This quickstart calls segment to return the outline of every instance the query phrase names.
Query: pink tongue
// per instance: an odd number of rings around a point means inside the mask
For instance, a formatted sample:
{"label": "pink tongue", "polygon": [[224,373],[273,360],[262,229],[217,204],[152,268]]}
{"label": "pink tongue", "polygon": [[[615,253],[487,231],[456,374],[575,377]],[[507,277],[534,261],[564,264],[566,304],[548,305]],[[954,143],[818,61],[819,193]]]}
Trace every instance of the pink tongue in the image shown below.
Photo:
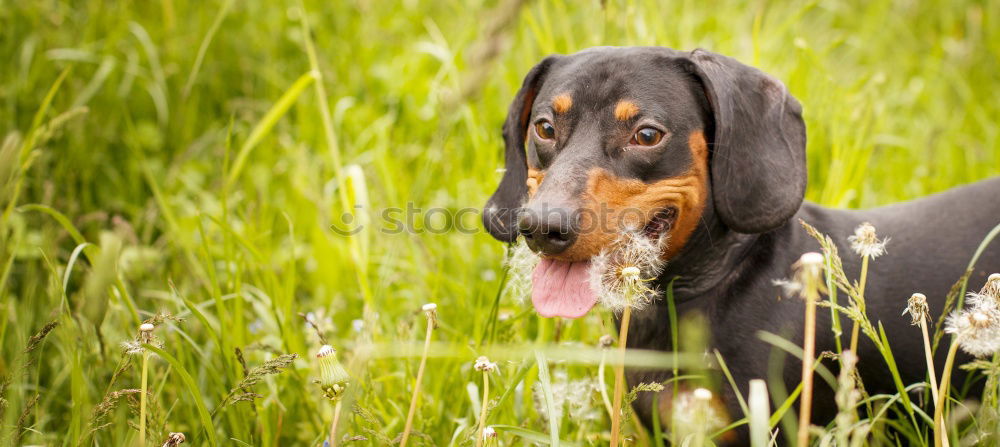
{"label": "pink tongue", "polygon": [[542,259],[534,270],[532,277],[532,302],[537,312],[544,317],[551,317],[578,318],[586,314],[597,302],[597,296],[590,288],[588,282],[588,274],[589,262],[566,262],[549,259]]}

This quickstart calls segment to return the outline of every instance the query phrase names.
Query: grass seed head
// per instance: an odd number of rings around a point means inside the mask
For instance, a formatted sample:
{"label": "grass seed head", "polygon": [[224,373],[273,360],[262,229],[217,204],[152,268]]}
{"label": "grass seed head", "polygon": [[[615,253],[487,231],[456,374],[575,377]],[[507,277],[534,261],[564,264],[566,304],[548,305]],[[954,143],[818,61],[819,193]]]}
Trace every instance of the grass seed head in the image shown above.
{"label": "grass seed head", "polygon": [[917,325],[929,318],[929,309],[927,303],[926,296],[921,293],[914,293],[908,300],[907,308],[904,310],[903,315],[910,314],[912,320],[911,325]]}
{"label": "grass seed head", "polygon": [[872,224],[865,222],[856,228],[853,235],[848,237],[848,240],[851,244],[852,249],[860,256],[874,259],[886,253],[885,247],[889,240],[889,237],[880,241],[877,237],[875,228]]}

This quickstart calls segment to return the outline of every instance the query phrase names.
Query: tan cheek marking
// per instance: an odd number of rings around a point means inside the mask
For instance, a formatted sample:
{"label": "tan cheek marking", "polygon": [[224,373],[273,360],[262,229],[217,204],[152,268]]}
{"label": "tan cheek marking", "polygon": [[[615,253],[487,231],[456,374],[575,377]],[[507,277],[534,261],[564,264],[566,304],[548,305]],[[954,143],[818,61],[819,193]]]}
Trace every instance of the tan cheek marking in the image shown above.
{"label": "tan cheek marking", "polygon": [[633,117],[638,114],[639,110],[638,106],[633,102],[626,100],[622,100],[617,103],[614,112],[615,118],[619,121],[625,121]]}
{"label": "tan cheek marking", "polygon": [[534,196],[544,177],[545,173],[542,171],[530,168],[528,170],[528,177],[526,181],[526,184],[528,188],[528,192],[529,198]]}
{"label": "tan cheek marking", "polygon": [[553,98],[552,106],[554,111],[559,114],[567,112],[572,106],[573,101],[570,95],[566,93],[563,93]]}
{"label": "tan cheek marking", "polygon": [[622,179],[603,169],[597,168],[590,171],[587,185],[583,198],[586,209],[581,216],[581,233],[575,243],[557,258],[562,260],[575,261],[589,259],[611,243],[623,228],[641,226],[647,222],[638,220],[649,218],[657,211],[668,206],[676,208],[677,214],[664,255],[665,260],[672,258],[682,249],[697,226],[703,212],[708,192],[707,144],[701,131],[689,135],[689,147],[692,153],[693,165],[685,174],[649,184],[633,179]]}

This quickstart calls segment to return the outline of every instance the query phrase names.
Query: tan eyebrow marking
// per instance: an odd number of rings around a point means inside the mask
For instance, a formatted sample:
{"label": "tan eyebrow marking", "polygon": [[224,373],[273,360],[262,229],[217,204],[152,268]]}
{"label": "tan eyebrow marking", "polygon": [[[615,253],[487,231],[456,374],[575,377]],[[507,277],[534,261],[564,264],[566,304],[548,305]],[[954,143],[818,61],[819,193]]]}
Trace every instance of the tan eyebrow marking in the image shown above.
{"label": "tan eyebrow marking", "polygon": [[552,103],[553,110],[557,113],[560,114],[567,112],[572,106],[572,98],[568,93],[564,93],[554,97]]}
{"label": "tan eyebrow marking", "polygon": [[638,106],[630,100],[621,100],[616,105],[614,112],[615,118],[619,121],[625,121],[633,117],[638,114],[639,110]]}

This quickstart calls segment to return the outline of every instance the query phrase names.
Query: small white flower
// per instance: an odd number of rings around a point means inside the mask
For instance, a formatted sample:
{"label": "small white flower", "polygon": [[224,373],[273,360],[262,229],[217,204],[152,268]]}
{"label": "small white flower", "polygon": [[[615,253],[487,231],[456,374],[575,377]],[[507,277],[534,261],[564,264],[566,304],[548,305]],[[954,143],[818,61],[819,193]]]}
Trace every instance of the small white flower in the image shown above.
{"label": "small white flower", "polygon": [[880,241],[877,237],[875,228],[872,224],[865,222],[856,228],[853,235],[848,237],[848,240],[851,244],[852,249],[860,256],[874,259],[886,253],[885,245],[889,242],[889,237]]}
{"label": "small white flower", "polygon": [[490,362],[488,358],[484,356],[479,356],[481,357],[477,358],[474,364],[474,368],[476,371],[487,372],[498,372],[498,365],[494,362]]}
{"label": "small white flower", "polygon": [[356,332],[361,332],[364,328],[365,325],[364,320],[360,319],[355,319],[351,321],[352,329]]}
{"label": "small white flower", "polygon": [[140,333],[141,332],[149,332],[153,331],[155,328],[154,324],[149,323],[145,323],[139,326]]}

